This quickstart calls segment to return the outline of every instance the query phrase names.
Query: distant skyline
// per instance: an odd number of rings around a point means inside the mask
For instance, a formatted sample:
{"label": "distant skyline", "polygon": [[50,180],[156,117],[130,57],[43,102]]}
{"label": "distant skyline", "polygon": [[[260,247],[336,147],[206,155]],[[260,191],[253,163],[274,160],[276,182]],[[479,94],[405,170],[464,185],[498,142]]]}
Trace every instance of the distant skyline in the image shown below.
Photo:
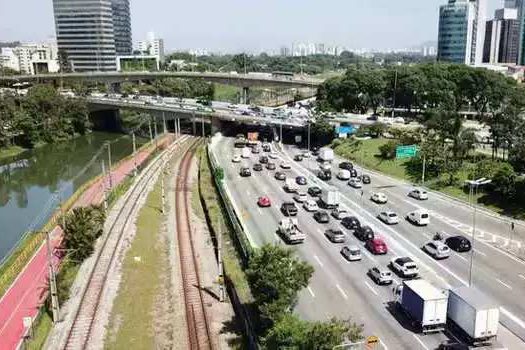
{"label": "distant skyline", "polygon": [[[448,0],[329,0],[325,1],[309,0],[198,0],[188,1],[160,0],[131,0],[133,42],[144,39],[148,31],[152,31],[165,40],[166,51],[189,49],[206,49],[213,52],[258,52],[264,50],[277,50],[282,46],[289,46],[294,42],[308,42],[342,46],[350,48],[389,49],[417,46],[424,42],[437,40],[439,6]],[[52,0],[0,0],[0,41],[41,41],[55,36]],[[504,0],[489,0],[488,18],[492,18],[494,9],[502,6]]]}

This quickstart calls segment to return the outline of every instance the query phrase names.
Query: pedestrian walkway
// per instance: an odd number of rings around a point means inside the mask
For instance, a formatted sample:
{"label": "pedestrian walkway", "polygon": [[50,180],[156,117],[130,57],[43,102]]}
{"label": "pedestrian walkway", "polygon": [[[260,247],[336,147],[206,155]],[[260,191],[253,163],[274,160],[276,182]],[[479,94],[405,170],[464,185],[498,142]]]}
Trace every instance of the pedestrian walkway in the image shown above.
{"label": "pedestrian walkway", "polygon": [[[47,295],[48,289],[48,274],[47,251],[46,245],[42,244],[27,265],[22,271],[10,288],[0,300],[0,350],[12,350],[17,348],[25,332],[23,321],[25,317],[35,318]],[[117,164],[111,172],[111,181],[113,186],[120,184],[129,176],[133,174],[134,167],[143,165],[156,148],[152,145],[139,151],[134,158],[130,157]],[[102,203],[104,196],[104,187],[108,178],[99,178],[78,198],[72,208]],[[57,225],[50,234],[53,252],[59,246],[62,239],[62,229]],[[164,136],[158,143],[159,147],[164,147],[173,141],[173,135]],[[55,267],[60,263],[58,255],[53,254],[53,263]]]}

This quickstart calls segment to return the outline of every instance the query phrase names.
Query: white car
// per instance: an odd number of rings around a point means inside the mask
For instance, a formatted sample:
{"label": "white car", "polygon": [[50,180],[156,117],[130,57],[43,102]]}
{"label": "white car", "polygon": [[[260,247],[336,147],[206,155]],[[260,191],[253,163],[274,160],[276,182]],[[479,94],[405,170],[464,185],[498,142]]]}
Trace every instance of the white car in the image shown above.
{"label": "white car", "polygon": [[376,266],[368,270],[369,277],[370,276],[375,282],[375,283],[380,285],[385,284],[392,284],[393,281],[392,274],[388,269],[382,267]]}
{"label": "white car", "polygon": [[350,216],[350,213],[345,209],[341,207],[339,207],[332,210],[331,214],[335,219],[340,220],[341,220],[346,217]]}
{"label": "white car", "polygon": [[344,180],[349,180],[351,176],[350,177],[350,172],[349,170],[341,169],[337,174],[337,178],[340,180],[346,181]]}
{"label": "white car", "polygon": [[284,169],[290,169],[291,167],[291,165],[287,162],[282,162],[280,165],[281,168]]}
{"label": "white car", "polygon": [[272,159],[276,159],[278,158],[278,154],[276,152],[273,152],[269,153],[268,157]]}
{"label": "white car", "polygon": [[315,201],[310,199],[304,202],[303,207],[306,211],[311,212],[315,212],[319,210],[319,208],[316,202]]}
{"label": "white car", "polygon": [[387,203],[388,199],[386,195],[384,193],[380,192],[373,192],[370,198],[370,200],[374,202],[379,204],[383,204]]}
{"label": "white car", "polygon": [[451,252],[450,253],[450,249],[447,245],[440,241],[433,240],[433,241],[428,242],[423,246],[423,250],[433,257],[435,259],[444,259],[449,257]]}
{"label": "white car", "polygon": [[404,124],[405,122],[404,118],[400,117],[395,117],[397,118],[394,118],[393,122],[395,123]]}
{"label": "white car", "polygon": [[398,224],[399,222],[399,217],[395,212],[391,211],[382,211],[378,216],[379,219],[385,223],[389,225]]}
{"label": "white car", "polygon": [[303,158],[309,158],[310,156],[310,152],[308,151],[304,151],[302,154]]}
{"label": "white car", "polygon": [[234,155],[233,159],[232,157],[232,162],[235,163],[239,163],[241,162],[241,158],[240,155]]}
{"label": "white car", "polygon": [[408,193],[408,196],[419,200],[427,200],[428,198],[428,194],[426,190],[415,188]]}
{"label": "white car", "polygon": [[407,257],[397,257],[392,259],[390,263],[390,267],[400,276],[404,278],[411,278],[415,277],[419,274],[419,270],[415,262],[411,258]]}
{"label": "white car", "polygon": [[348,185],[354,188],[362,188],[362,182],[360,178],[352,178],[348,183]]}
{"label": "white car", "polygon": [[304,192],[297,192],[293,197],[296,202],[301,203],[302,203],[309,199],[308,198],[307,194]]}
{"label": "white car", "polygon": [[344,258],[349,261],[358,261],[362,259],[361,251],[359,247],[355,245],[351,245],[349,246],[345,246],[341,249],[341,253]]}
{"label": "white car", "polygon": [[429,224],[430,222],[429,216],[429,212],[427,210],[423,209],[418,209],[407,214],[406,219],[412,223],[419,226],[425,226]]}

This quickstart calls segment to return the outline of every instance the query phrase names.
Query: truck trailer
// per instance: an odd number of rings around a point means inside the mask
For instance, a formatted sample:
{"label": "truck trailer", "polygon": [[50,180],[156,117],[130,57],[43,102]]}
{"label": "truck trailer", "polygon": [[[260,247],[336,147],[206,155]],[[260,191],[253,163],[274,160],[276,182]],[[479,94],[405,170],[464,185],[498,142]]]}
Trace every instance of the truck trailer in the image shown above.
{"label": "truck trailer", "polygon": [[326,191],[323,191],[321,195],[319,204],[322,208],[329,209],[334,209],[338,207],[340,202],[340,194],[338,190],[334,188],[331,188]]}
{"label": "truck trailer", "polygon": [[479,290],[471,287],[465,286],[450,290],[448,305],[448,323],[451,331],[458,330],[465,335],[472,345],[476,345],[489,342],[497,336],[499,320],[499,306]]}
{"label": "truck trailer", "polygon": [[421,278],[416,280],[408,280],[399,285],[394,288],[394,293],[396,306],[410,318],[414,327],[419,331],[426,333],[443,331],[446,327],[448,299],[448,291],[434,286]]}
{"label": "truck trailer", "polygon": [[324,147],[320,149],[318,159],[323,162],[332,162],[334,159],[334,153],[333,149],[325,147]]}

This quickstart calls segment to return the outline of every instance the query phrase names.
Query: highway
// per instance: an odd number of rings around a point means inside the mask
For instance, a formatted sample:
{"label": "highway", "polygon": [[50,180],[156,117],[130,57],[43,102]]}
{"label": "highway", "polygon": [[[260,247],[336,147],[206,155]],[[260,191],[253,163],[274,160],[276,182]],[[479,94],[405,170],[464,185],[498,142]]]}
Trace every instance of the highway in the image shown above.
{"label": "highway", "polygon": [[[339,222],[331,218],[331,224],[317,224],[312,215],[299,208],[299,227],[309,236],[304,244],[294,246],[300,256],[315,266],[315,273],[308,288],[301,292],[297,313],[307,319],[326,319],[330,317],[349,318],[365,325],[365,335],[378,335],[387,349],[432,349],[449,338],[442,333],[423,336],[413,332],[406,319],[392,312],[392,298],[391,287],[379,287],[365,274],[369,268],[376,265],[386,266],[391,258],[397,255],[411,257],[418,263],[422,277],[441,287],[453,287],[468,283],[468,256],[455,254],[445,261],[437,262],[421,250],[420,246],[431,238],[432,232],[446,229],[434,216],[429,228],[417,228],[404,221],[393,227],[387,227],[374,218],[380,208],[368,200],[369,189],[364,190],[365,194],[361,200],[360,193],[339,180],[333,180],[332,184],[338,187],[343,194],[343,204],[364,222],[368,224],[387,241],[390,251],[386,256],[373,256],[363,249],[364,259],[360,262],[346,262],[339,253],[341,245],[332,243],[325,238],[323,233],[327,228],[340,226]],[[282,202],[293,197],[281,188],[284,183],[273,178],[274,171],[253,172],[251,177],[241,178],[238,173],[240,165],[231,162],[233,151],[233,139],[222,137],[214,141],[214,152],[225,169],[226,184],[237,210],[253,244],[257,246],[270,242],[283,242],[276,234],[277,226],[282,217],[279,209]],[[525,266],[485,244],[477,244],[474,268],[474,284],[500,302],[506,312],[502,312],[502,322],[523,338],[525,329],[521,323],[525,312],[520,291],[525,290],[525,280],[518,276],[525,273]],[[390,198],[389,207],[394,208],[401,215],[422,205],[426,205],[439,200],[432,198],[426,203],[412,202],[406,196],[405,187],[382,189]],[[279,155],[292,165],[292,170],[284,171],[291,176],[307,174],[308,160],[298,164],[287,157],[296,151],[286,147],[287,152]],[[504,327],[500,327],[499,341],[511,349],[523,348],[524,344]],[[273,203],[272,208],[258,208],[256,202],[259,195],[268,195]],[[391,186],[390,180],[372,174],[372,186]],[[352,235],[348,235],[348,244],[364,245]],[[314,181],[324,189],[328,186],[311,175],[309,179],[311,185]],[[251,166],[257,161],[260,155],[254,155],[246,163]],[[317,166],[313,160],[309,162],[312,169]],[[452,233],[453,226],[447,226]]]}

